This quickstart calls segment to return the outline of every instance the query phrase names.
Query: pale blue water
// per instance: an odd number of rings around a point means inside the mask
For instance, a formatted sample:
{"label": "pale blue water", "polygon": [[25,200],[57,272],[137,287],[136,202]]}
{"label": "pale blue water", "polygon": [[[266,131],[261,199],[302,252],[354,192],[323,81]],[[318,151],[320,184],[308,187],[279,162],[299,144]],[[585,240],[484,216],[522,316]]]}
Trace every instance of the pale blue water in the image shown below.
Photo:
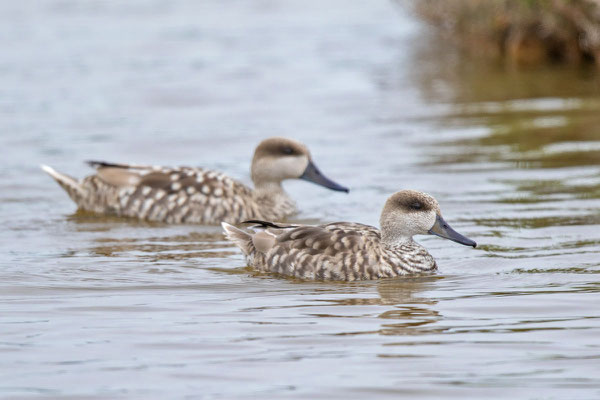
{"label": "pale blue water", "polygon": [[[521,72],[479,65],[433,42],[410,15],[388,1],[172,1],[84,2],[79,1],[0,2],[0,221],[0,398],[329,398],[469,398],[590,399],[600,397],[600,279],[600,102],[598,78],[593,71],[555,68]],[[439,261],[440,273],[432,277],[361,283],[301,283],[248,271],[238,251],[213,227],[159,225],[74,214],[76,208],[58,186],[37,167],[41,162],[79,177],[91,172],[82,162],[88,159],[213,167],[247,182],[249,162],[256,142],[271,135],[291,136],[307,143],[323,173],[352,188],[350,194],[334,193],[301,181],[285,185],[303,210],[296,220],[312,222],[347,220],[376,224],[385,198],[398,189],[412,188],[432,193],[440,202],[446,221],[481,244],[476,250],[434,237],[418,238]]]}

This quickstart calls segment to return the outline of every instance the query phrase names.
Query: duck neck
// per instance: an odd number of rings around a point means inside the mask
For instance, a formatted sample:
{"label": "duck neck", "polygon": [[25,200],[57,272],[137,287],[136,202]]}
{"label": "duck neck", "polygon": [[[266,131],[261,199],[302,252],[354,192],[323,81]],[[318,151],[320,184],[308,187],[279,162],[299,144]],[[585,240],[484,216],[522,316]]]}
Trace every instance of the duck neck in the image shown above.
{"label": "duck neck", "polygon": [[412,236],[407,236],[399,234],[391,234],[385,231],[382,231],[382,243],[389,247],[393,247],[411,245],[417,243],[414,241]]}
{"label": "duck neck", "polygon": [[273,195],[285,193],[281,184],[281,182],[273,181],[255,181],[255,187],[254,191],[258,194]]}
{"label": "duck neck", "polygon": [[255,184],[254,195],[255,200],[264,218],[272,220],[282,219],[296,212],[296,207],[295,203],[287,194],[284,190],[280,182],[260,182]]}
{"label": "duck neck", "polygon": [[266,182],[259,182],[255,183],[255,187],[254,191],[255,197],[265,199],[287,199],[289,198],[287,194],[282,187],[281,182],[276,182],[268,181]]}
{"label": "duck neck", "polygon": [[385,208],[380,219],[380,222],[382,243],[388,246],[393,247],[405,245],[410,245],[414,244],[413,235],[414,230],[408,228],[401,223],[399,223],[397,218],[385,218]]}

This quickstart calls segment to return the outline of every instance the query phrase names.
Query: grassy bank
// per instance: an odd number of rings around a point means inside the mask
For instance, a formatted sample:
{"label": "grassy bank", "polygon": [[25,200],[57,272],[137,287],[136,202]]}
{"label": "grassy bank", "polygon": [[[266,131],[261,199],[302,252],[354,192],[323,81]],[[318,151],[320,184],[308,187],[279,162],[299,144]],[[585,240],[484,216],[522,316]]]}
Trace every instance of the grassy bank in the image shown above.
{"label": "grassy bank", "polygon": [[[549,62],[581,63],[590,62],[600,66],[600,0],[413,0],[409,3],[415,13],[440,31],[444,37],[479,55],[504,58],[513,63],[520,65],[528,65]],[[407,0],[398,0],[406,4]]]}

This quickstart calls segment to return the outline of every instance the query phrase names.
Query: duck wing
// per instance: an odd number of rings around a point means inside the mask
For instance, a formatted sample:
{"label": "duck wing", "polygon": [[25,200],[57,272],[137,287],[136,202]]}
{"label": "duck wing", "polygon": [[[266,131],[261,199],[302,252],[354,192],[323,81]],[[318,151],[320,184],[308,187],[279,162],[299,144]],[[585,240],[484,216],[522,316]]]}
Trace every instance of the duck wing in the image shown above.
{"label": "duck wing", "polygon": [[270,248],[255,257],[254,266],[261,269],[305,279],[338,280],[349,280],[364,279],[371,274],[370,268],[377,262],[377,251],[379,247],[380,234],[377,228],[363,224],[339,222],[325,225],[313,226],[302,226],[290,228],[268,228],[264,231],[274,236]]}
{"label": "duck wing", "polygon": [[90,185],[96,188],[99,198],[104,198],[100,192],[115,192],[116,204],[111,204],[111,209],[117,209],[117,214],[151,220],[178,223],[183,222],[217,224],[224,220],[238,222],[242,219],[250,217],[247,202],[251,197],[251,190],[241,183],[219,172],[195,167],[167,167],[127,164],[119,164],[100,161],[91,161],[87,163],[97,169],[95,174],[91,179]]}
{"label": "duck wing", "polygon": [[380,239],[379,229],[371,226],[357,223],[337,222],[324,225],[312,226],[307,226],[267,228],[267,232],[275,234],[279,246],[289,249],[295,249],[303,253],[314,255],[322,254],[331,255],[335,255],[342,252],[357,252],[362,250],[369,243],[377,241]]}

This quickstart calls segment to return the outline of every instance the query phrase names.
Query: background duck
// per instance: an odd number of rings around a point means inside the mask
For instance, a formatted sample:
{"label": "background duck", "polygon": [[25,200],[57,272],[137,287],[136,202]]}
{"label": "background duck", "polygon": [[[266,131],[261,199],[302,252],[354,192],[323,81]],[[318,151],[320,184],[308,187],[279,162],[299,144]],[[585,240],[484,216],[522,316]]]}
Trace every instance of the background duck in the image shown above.
{"label": "background duck", "polygon": [[222,221],[237,223],[249,219],[280,220],[297,212],[295,203],[284,191],[281,184],[285,179],[303,179],[333,190],[348,192],[348,189],[326,178],[315,165],[306,146],[296,140],[278,137],[263,140],[256,148],[251,166],[251,177],[254,184],[254,190],[220,172],[195,167],[179,167],[141,166],[129,164],[117,164],[90,160],[89,165],[96,168],[96,173],[79,181],[44,165],[40,167],[58,182],[81,209],[99,213],[172,223],[218,224]]}
{"label": "background duck", "polygon": [[222,224],[227,238],[234,242],[242,251],[248,264],[260,271],[273,272],[304,279],[335,280],[353,281],[395,277],[402,275],[436,271],[437,267],[435,261],[425,248],[412,239],[415,234],[433,234],[466,245],[475,247],[476,243],[453,230],[443,219],[437,202],[431,195],[411,190],[402,190],[390,196],[386,202],[380,218],[381,231],[374,227],[357,223],[339,222],[316,226],[284,226],[262,221],[247,221],[261,224],[257,233],[249,233],[226,223]]}

